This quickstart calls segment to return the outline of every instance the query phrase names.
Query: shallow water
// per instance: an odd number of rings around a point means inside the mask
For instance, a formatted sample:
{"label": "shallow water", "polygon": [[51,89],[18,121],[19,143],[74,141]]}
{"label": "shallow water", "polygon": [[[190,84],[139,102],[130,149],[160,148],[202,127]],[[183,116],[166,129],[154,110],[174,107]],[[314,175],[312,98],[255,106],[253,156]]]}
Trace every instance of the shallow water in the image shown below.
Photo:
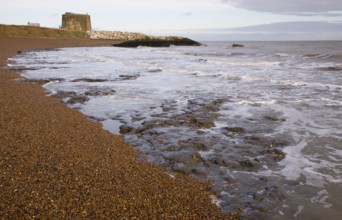
{"label": "shallow water", "polygon": [[107,131],[124,134],[127,142],[141,151],[139,159],[159,164],[171,172],[181,172],[202,179],[210,178],[213,182],[212,190],[220,196],[219,204],[225,212],[243,207],[242,218],[301,219],[338,219],[342,213],[341,167],[342,151],[341,141],[342,133],[342,42],[245,42],[245,48],[232,48],[230,42],[207,42],[207,46],[159,48],[140,47],[136,49],[110,47],[106,48],[75,48],[25,53],[11,59],[10,68],[23,69],[23,75],[33,81],[41,81],[52,95],[61,97],[72,107],[77,108],[93,120],[100,121]]}

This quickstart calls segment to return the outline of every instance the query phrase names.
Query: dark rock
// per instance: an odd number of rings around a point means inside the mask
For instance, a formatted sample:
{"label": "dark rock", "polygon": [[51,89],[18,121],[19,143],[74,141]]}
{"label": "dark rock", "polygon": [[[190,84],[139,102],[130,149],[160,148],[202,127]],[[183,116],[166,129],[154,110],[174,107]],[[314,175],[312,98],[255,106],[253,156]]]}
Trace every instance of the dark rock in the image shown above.
{"label": "dark rock", "polygon": [[63,98],[71,97],[75,97],[77,94],[76,92],[72,91],[58,91],[53,95],[52,96],[52,97]]}
{"label": "dark rock", "polygon": [[260,177],[259,179],[261,180],[259,181],[266,182],[264,183],[268,182],[268,178],[266,177]]}
{"label": "dark rock", "polygon": [[243,168],[247,168],[249,170],[258,170],[261,166],[261,164],[257,161],[254,159],[251,159],[247,160],[239,161],[240,166]]}
{"label": "dark rock", "polygon": [[85,102],[89,101],[89,98],[85,96],[76,96],[71,98],[66,102],[69,104],[75,104],[79,103],[81,104]]}
{"label": "dark rock", "polygon": [[[34,67],[18,66],[13,66],[15,67],[10,67],[11,70],[21,71],[34,70],[38,70],[43,68],[39,67]],[[21,80],[25,82],[33,82],[41,80],[42,79],[35,80],[37,79],[18,79],[18,80],[22,81]]]}
{"label": "dark rock", "polygon": [[198,165],[198,164],[202,159],[199,153],[190,151],[177,151],[173,152],[162,152],[161,155],[165,160],[173,162],[181,163],[185,164],[189,166],[194,165]]}
{"label": "dark rock", "polygon": [[246,46],[242,44],[238,44],[234,43],[233,45],[232,43],[232,47],[244,47]]}
{"label": "dark rock", "polygon": [[[148,130],[143,133],[145,139],[146,138],[148,140],[151,138],[149,137],[145,137],[147,136],[151,136],[151,137],[155,136],[159,136],[163,134],[164,134],[164,132],[155,130]],[[141,131],[137,130],[138,131],[137,134],[138,132],[141,133],[139,132]],[[162,139],[161,142],[162,144]]]}
{"label": "dark rock", "polygon": [[173,37],[163,39],[161,38],[144,38],[135,40],[131,40],[123,42],[124,43],[115,44],[112,46],[119,47],[130,47],[135,48],[140,46],[157,47],[170,47],[171,45],[180,46],[198,46],[202,45],[200,43],[187,38]]}
{"label": "dark rock", "polygon": [[278,149],[274,148],[272,149],[267,149],[262,151],[262,154],[266,154],[271,156],[274,161],[279,161],[283,159],[284,159],[286,154],[282,151]]}
{"label": "dark rock", "polygon": [[226,166],[226,161],[222,158],[223,157],[219,155],[215,155],[211,157],[204,162],[207,164],[213,164],[221,166]]}
{"label": "dark rock", "polygon": [[225,127],[227,128],[223,128],[226,130],[233,133],[244,133],[247,131],[243,128],[239,127]]}
{"label": "dark rock", "polygon": [[285,140],[272,139],[268,139],[264,137],[254,136],[246,136],[244,139],[250,144],[254,145],[258,145],[270,148],[273,147],[283,147],[289,145],[287,141]]}
{"label": "dark rock", "polygon": [[199,108],[199,111],[203,111],[205,112],[209,111],[212,112],[216,112],[220,110],[219,107],[220,106],[214,105],[205,105],[207,106],[203,106],[200,110]]}
{"label": "dark rock", "polygon": [[90,88],[87,92],[83,93],[87,96],[104,96],[113,95],[116,91],[114,89],[106,87],[105,88],[97,87],[92,87],[94,88]]}
{"label": "dark rock", "polygon": [[177,110],[178,105],[177,104],[175,101],[168,101],[164,102],[161,106],[162,110],[165,112],[167,112]]}
{"label": "dark rock", "polygon": [[92,116],[88,116],[88,117],[91,121],[98,122],[102,122],[106,120],[107,119],[103,118]]}
{"label": "dark rock", "polygon": [[43,85],[53,81],[63,81],[63,79],[61,78],[49,78],[47,79],[25,79],[23,80],[24,82],[37,83],[40,85]]}
{"label": "dark rock", "polygon": [[118,128],[120,129],[120,134],[123,134],[132,133],[132,131],[136,130],[132,127],[126,125],[122,125]]}
{"label": "dark rock", "polygon": [[[269,187],[265,187],[264,189],[257,192],[253,193],[253,199],[259,202],[261,202],[265,200],[269,201],[271,199],[274,201],[281,201],[285,199],[285,197],[284,193],[279,187],[275,186],[267,186]],[[273,207],[269,207],[269,204],[268,204],[264,202],[259,204],[264,207],[261,208],[265,211],[271,210]],[[271,205],[273,206],[275,204]]]}
{"label": "dark rock", "polygon": [[284,147],[289,145],[289,142],[286,140],[274,139],[276,140],[269,140],[265,146],[268,147]]}
{"label": "dark rock", "polygon": [[213,105],[221,105],[227,102],[229,102],[229,99],[227,98],[219,98],[221,99],[216,99],[213,101],[212,102]]}
{"label": "dark rock", "polygon": [[250,220],[271,220],[269,216],[268,216],[264,213],[261,212],[257,210],[252,210],[246,211],[247,210],[243,211],[246,213],[241,214],[241,219]]}
{"label": "dark rock", "polygon": [[145,119],[145,117],[139,116],[133,116],[132,118],[132,122],[141,121]]}
{"label": "dark rock", "polygon": [[319,70],[328,71],[342,71],[342,67],[338,66],[328,66],[330,67],[325,67],[319,68]]}
{"label": "dark rock", "polygon": [[183,149],[185,147],[178,145],[174,144],[170,144],[168,145],[164,148],[162,149],[165,151],[179,151]]}
{"label": "dark rock", "polygon": [[160,69],[156,68],[157,69],[149,69],[148,72],[154,73],[158,72],[162,72],[164,70]]}
{"label": "dark rock", "polygon": [[140,75],[138,74],[135,74],[131,75],[121,75],[119,76],[121,80],[133,80],[137,79]]}
{"label": "dark rock", "polygon": [[197,62],[207,62],[207,59],[205,59],[199,58],[201,59],[196,59]]}
{"label": "dark rock", "polygon": [[170,119],[166,120],[155,120],[149,121],[142,123],[143,126],[138,129],[142,132],[155,127],[170,126],[179,126],[183,124],[183,123],[184,122],[175,120]]}
{"label": "dark rock", "polygon": [[275,186],[270,186],[272,187],[265,187],[266,198],[273,198],[274,200],[281,201],[285,199],[286,198],[284,192],[279,187]]}
{"label": "dark rock", "polygon": [[215,127],[215,122],[214,124],[213,118],[206,118],[194,117],[190,117],[188,121],[191,124],[199,128],[208,128]]}
{"label": "dark rock", "polygon": [[208,175],[208,172],[206,168],[204,167],[196,167],[191,171],[194,173],[198,175],[203,175],[204,176]]}
{"label": "dark rock", "polygon": [[191,168],[188,166],[182,163],[176,163],[172,166],[172,170],[178,172],[188,174],[192,173],[191,172]]}
{"label": "dark rock", "polygon": [[182,146],[187,149],[191,148],[196,150],[207,151],[211,148],[210,144],[203,142],[197,142],[196,140],[192,139],[186,139],[188,140],[183,140],[179,141],[179,145]]}
{"label": "dark rock", "polygon": [[279,118],[274,116],[267,115],[269,116],[264,116],[264,119],[270,120],[271,121],[280,122],[284,122],[287,120],[283,118]]}
{"label": "dark rock", "polygon": [[99,79],[85,78],[79,78],[81,79],[77,79],[70,81],[73,82],[105,82],[109,80],[104,79]]}
{"label": "dark rock", "polygon": [[246,136],[245,139],[250,141],[257,142],[261,142],[262,140],[262,138],[257,136]]}

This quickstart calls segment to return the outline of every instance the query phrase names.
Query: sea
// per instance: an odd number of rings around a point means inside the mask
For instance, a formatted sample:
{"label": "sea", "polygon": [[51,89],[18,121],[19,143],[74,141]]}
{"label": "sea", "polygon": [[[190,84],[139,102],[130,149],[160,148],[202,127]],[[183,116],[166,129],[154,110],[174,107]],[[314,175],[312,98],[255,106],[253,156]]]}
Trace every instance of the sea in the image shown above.
{"label": "sea", "polygon": [[239,42],[245,47],[232,47],[233,42],[202,42],[204,46],[192,47],[188,46],[163,48],[141,47],[135,48],[95,47],[68,48],[25,52],[9,59],[8,67],[19,71],[25,77],[24,81],[41,83],[49,96],[60,97],[69,107],[78,109],[91,120],[102,124],[104,129],[124,136],[127,143],[140,151],[139,160],[159,165],[164,168],[171,178],[181,173],[198,179],[211,181],[212,199],[225,212],[241,211],[241,219],[299,219],[303,220],[324,219],[341,220],[342,211],[342,41],[305,41],[275,42]]}

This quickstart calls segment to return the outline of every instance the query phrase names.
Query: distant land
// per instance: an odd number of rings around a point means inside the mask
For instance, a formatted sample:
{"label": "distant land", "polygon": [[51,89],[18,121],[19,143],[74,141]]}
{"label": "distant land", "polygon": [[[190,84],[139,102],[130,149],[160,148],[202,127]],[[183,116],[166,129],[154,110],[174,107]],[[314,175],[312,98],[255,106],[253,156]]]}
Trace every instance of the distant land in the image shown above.
{"label": "distant land", "polygon": [[125,47],[136,47],[140,46],[161,47],[170,47],[171,45],[180,46],[198,46],[202,44],[184,37],[176,37],[154,36],[148,36],[143,34],[130,32],[106,31],[91,31],[87,32],[81,31],[74,31],[59,29],[42,27],[32,26],[28,26],[6,25],[0,24],[0,37],[43,38],[66,39],[89,39],[98,40],[102,39],[107,40],[121,40],[125,42],[119,43],[112,46]]}
{"label": "distant land", "polygon": [[342,22],[310,21],[296,21],[292,22],[282,22],[251,26],[233,28],[211,29],[199,29],[187,30],[184,35],[193,39],[200,40],[214,40],[223,41],[221,40],[232,41],[237,40],[242,41],[246,40],[251,41],[285,40],[342,40]]}

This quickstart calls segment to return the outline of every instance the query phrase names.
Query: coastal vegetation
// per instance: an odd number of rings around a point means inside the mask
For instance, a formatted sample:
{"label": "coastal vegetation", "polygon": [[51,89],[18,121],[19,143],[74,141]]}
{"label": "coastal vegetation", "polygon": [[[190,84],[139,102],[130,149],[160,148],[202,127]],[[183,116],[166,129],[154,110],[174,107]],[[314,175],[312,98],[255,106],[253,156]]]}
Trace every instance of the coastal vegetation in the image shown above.
{"label": "coastal vegetation", "polygon": [[86,32],[76,31],[69,31],[60,29],[30,26],[22,25],[24,26],[12,25],[6,25],[0,24],[0,37],[17,37],[38,38],[46,38],[67,39],[85,39],[89,38],[88,34]]}

